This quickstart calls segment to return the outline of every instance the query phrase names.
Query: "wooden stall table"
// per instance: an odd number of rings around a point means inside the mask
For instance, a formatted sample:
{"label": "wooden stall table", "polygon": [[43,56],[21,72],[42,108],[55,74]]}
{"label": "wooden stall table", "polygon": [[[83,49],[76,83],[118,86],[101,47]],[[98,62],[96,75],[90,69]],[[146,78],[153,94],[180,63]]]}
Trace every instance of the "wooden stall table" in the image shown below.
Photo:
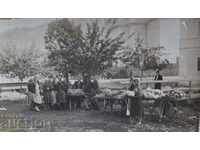
{"label": "wooden stall table", "polygon": [[109,94],[107,94],[103,92],[94,96],[93,98],[97,100],[98,101],[103,101],[104,112],[105,111],[106,111],[107,106],[110,106],[111,113],[113,110],[113,105],[116,104],[122,105],[122,100],[123,102],[125,98],[125,94],[121,91],[116,92],[115,90],[115,93]]}
{"label": "wooden stall table", "polygon": [[85,98],[85,94],[82,89],[68,89],[67,96],[69,103],[69,110],[71,113],[72,109],[72,104],[76,103],[74,104],[79,105],[80,105],[79,107],[81,107],[81,105],[81,101]]}

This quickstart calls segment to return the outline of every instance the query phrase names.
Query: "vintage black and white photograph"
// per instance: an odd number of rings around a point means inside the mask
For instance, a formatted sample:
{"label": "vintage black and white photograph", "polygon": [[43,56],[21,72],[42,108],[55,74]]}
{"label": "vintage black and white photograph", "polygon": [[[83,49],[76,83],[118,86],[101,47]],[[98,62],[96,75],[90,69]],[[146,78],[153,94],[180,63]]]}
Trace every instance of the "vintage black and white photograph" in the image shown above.
{"label": "vintage black and white photograph", "polygon": [[200,19],[196,18],[2,18],[0,21],[0,132],[120,132],[198,132],[200,128],[199,114],[200,110]]}

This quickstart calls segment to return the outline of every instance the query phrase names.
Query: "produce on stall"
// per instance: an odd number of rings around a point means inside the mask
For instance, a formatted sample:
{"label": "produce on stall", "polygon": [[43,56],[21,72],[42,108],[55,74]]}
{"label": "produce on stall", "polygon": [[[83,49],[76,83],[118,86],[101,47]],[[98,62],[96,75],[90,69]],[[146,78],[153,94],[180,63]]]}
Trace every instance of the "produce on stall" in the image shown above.
{"label": "produce on stall", "polygon": [[147,89],[141,90],[141,92],[144,97],[144,98],[149,99],[157,99],[162,97],[165,96],[164,92],[161,90],[148,88]]}
{"label": "produce on stall", "polygon": [[80,109],[81,105],[81,102],[85,96],[85,94],[82,89],[68,89],[67,93],[69,104],[69,111],[72,111],[72,109]]}
{"label": "produce on stall", "polygon": [[68,95],[79,96],[85,95],[85,94],[82,89],[68,89],[67,93]]}
{"label": "produce on stall", "polygon": [[169,88],[161,90],[148,88],[143,90],[142,89],[142,93],[145,99],[157,99],[167,96],[178,99],[182,99],[187,98],[187,94],[184,91],[177,88],[172,89],[171,87],[171,89]]}

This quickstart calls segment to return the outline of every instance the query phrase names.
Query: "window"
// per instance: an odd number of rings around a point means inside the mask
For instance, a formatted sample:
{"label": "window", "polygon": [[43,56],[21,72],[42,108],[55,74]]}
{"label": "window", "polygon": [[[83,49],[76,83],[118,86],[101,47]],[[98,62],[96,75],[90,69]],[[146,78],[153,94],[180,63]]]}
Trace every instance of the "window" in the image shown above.
{"label": "window", "polygon": [[197,70],[200,71],[200,57],[198,57],[197,60]]}

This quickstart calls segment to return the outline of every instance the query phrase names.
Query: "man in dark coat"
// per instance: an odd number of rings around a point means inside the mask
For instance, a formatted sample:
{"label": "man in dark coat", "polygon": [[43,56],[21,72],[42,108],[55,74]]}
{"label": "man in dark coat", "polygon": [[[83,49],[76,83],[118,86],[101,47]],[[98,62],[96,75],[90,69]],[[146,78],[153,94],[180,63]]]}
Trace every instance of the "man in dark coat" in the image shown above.
{"label": "man in dark coat", "polygon": [[47,108],[50,109],[51,109],[51,102],[52,104],[51,99],[51,91],[52,87],[50,79],[48,79],[50,78],[46,79],[43,85],[43,90],[44,102]]}
{"label": "man in dark coat", "polygon": [[[159,70],[157,68],[156,73],[156,74],[154,78],[155,81],[163,80],[163,76],[161,75]],[[157,89],[161,90],[161,83],[155,83],[155,89]]]}

